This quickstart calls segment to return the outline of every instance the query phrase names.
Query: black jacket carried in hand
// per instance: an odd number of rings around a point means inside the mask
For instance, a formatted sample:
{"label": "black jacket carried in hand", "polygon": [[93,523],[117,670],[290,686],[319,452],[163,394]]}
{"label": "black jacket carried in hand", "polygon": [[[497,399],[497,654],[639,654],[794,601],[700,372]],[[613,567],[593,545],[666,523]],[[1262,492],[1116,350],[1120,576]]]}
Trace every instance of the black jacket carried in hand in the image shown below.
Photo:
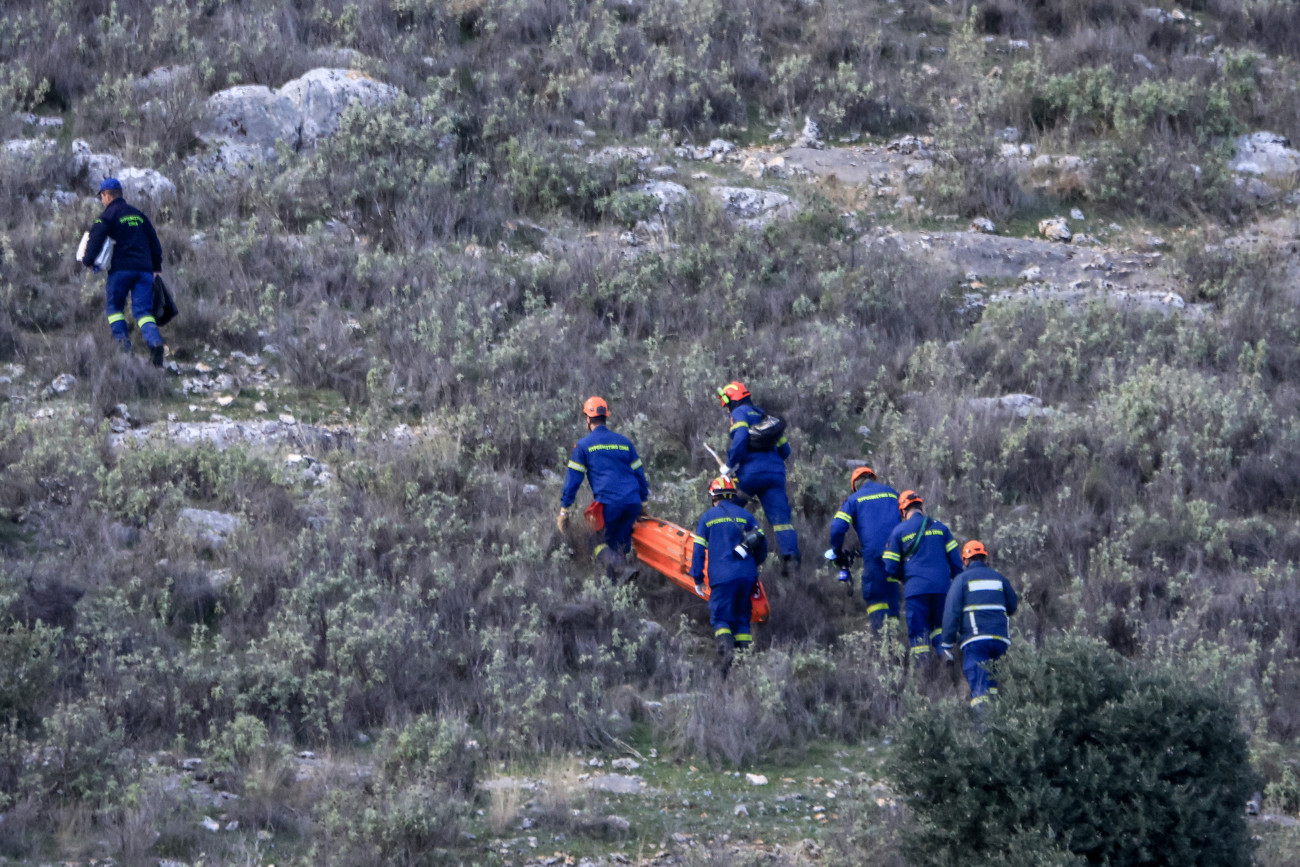
{"label": "black jacket carried in hand", "polygon": [[90,229],[90,238],[82,264],[92,266],[102,247],[106,238],[111,238],[116,244],[108,272],[128,271],[160,272],[162,268],[162,248],[157,235],[150,221],[142,212],[126,203],[120,196],[108,205]]}

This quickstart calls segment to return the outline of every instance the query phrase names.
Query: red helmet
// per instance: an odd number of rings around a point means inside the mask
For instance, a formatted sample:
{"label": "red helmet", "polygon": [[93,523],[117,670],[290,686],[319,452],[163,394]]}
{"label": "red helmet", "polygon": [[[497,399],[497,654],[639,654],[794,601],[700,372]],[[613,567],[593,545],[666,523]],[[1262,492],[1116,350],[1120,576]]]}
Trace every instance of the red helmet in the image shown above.
{"label": "red helmet", "polygon": [[736,402],[751,396],[749,391],[744,384],[738,381],[733,381],[721,387],[717,391],[721,404],[725,409],[731,402]]}
{"label": "red helmet", "polygon": [[592,396],[586,400],[583,406],[583,413],[588,419],[605,418],[608,416],[608,406],[604,399],[598,396]]}
{"label": "red helmet", "polygon": [[873,469],[866,466],[853,469],[850,479],[851,490],[856,491],[860,481],[865,478],[873,480],[877,478]]}
{"label": "red helmet", "polygon": [[917,505],[923,505],[923,500],[915,491],[909,490],[905,490],[899,496],[898,501],[898,505],[900,513],[905,513],[910,506]]}
{"label": "red helmet", "polygon": [[717,476],[709,483],[709,492],[710,496],[715,498],[724,497],[731,497],[735,495],[737,491],[736,483],[728,477],[724,476]]}
{"label": "red helmet", "polygon": [[987,557],[988,553],[984,545],[979,540],[970,540],[962,547],[961,554],[963,560],[967,560],[976,556],[983,556]]}

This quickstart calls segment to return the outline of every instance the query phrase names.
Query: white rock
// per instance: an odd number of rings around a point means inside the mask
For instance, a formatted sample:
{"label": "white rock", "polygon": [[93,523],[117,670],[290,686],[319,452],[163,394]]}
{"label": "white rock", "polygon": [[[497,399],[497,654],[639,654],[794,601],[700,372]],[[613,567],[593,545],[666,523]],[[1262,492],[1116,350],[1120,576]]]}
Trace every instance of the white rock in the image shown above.
{"label": "white rock", "polygon": [[[631,825],[629,820],[623,817],[616,815],[610,815],[605,817],[605,823],[607,828],[618,833],[627,833],[630,829]],[[529,838],[532,840],[536,838]]]}
{"label": "white rock", "polygon": [[996,228],[992,220],[985,217],[977,217],[972,220],[969,226],[969,231],[987,234],[994,233]]}
{"label": "white rock", "polygon": [[679,205],[692,197],[688,190],[683,186],[674,182],[657,180],[638,185],[628,188],[628,192],[645,194],[653,196],[658,200],[658,212],[662,214],[671,212]]}
{"label": "white rock", "polygon": [[211,832],[218,832],[221,826],[218,822],[209,817],[205,816],[200,823],[202,827]]}
{"label": "white rock", "polygon": [[44,393],[48,396],[61,395],[66,393],[76,385],[77,381],[76,377],[68,373],[64,373],[56,377],[46,388]]}
{"label": "white rock", "polygon": [[768,784],[768,779],[765,775],[750,773],[746,773],[745,777],[747,784],[754,786],[762,786]]}
{"label": "white rock", "polygon": [[798,147],[816,149],[823,149],[825,145],[821,138],[820,131],[817,124],[810,116],[806,116],[804,126],[800,135],[794,143],[794,147]]}
{"label": "white rock", "polygon": [[1020,280],[1027,282],[1032,282],[1040,280],[1043,272],[1040,266],[1031,266],[1021,271],[1019,275]]}
{"label": "white rock", "polygon": [[640,767],[640,763],[633,759],[629,758],[621,758],[611,761],[611,767],[616,770],[620,770],[635,771]]}
{"label": "white rock", "polygon": [[745,804],[737,804],[733,810],[733,814],[738,817],[749,817],[749,812]]}
{"label": "white rock", "polygon": [[200,534],[212,534],[223,538],[237,531],[243,525],[243,519],[235,515],[215,511],[190,508],[185,508],[178,511],[178,518]]}
{"label": "white rock", "polygon": [[1290,147],[1290,141],[1284,137],[1270,132],[1261,131],[1238,137],[1235,142],[1236,152],[1228,166],[1235,172],[1271,179],[1283,179],[1290,178],[1300,173],[1300,152]]}
{"label": "white rock", "polygon": [[280,423],[287,425],[292,425],[296,424],[296,419],[292,414],[286,413],[282,413],[278,416]]}
{"label": "white rock", "polygon": [[725,187],[715,187],[710,189],[710,194],[721,202],[725,213],[742,224],[752,227],[759,227],[777,216],[790,216],[798,210],[789,196],[778,192],[751,188]]}
{"label": "white rock", "polygon": [[1077,221],[1084,221],[1085,217],[1084,213],[1078,208],[1073,208],[1070,213],[1070,219]]}
{"label": "white rock", "polygon": [[207,99],[199,135],[210,147],[210,153],[189,163],[196,168],[236,173],[258,163],[275,158],[275,143],[280,140],[294,150],[313,148],[318,140],[337,131],[340,118],[348,106],[355,102],[365,105],[378,105],[394,100],[399,93],[397,89],[355,70],[318,68],[288,82],[276,92],[263,85],[238,86],[217,92]]}
{"label": "white rock", "polygon": [[1018,393],[990,398],[972,398],[967,403],[971,408],[987,412],[1007,414],[1023,418],[1050,415],[1054,414],[1053,410],[1043,407],[1042,399],[1028,394]]}
{"label": "white rock", "polygon": [[1045,239],[1052,241],[1067,242],[1071,239],[1071,232],[1064,217],[1057,216],[1039,221],[1038,229]]}
{"label": "white rock", "polygon": [[124,196],[128,201],[135,199],[147,199],[157,202],[165,197],[175,195],[177,191],[175,184],[168,178],[155,170],[125,167],[119,170],[116,176],[123,186]]}

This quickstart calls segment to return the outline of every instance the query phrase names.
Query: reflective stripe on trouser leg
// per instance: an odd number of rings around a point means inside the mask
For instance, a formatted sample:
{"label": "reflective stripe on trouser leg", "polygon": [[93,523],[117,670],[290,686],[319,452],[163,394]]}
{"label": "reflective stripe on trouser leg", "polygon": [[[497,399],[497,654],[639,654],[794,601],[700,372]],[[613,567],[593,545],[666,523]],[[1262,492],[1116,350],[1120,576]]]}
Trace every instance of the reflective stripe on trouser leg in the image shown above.
{"label": "reflective stripe on trouser leg", "polygon": [[962,647],[962,668],[970,687],[972,707],[978,705],[997,693],[997,682],[988,670],[987,665],[1005,654],[1007,646],[1003,641],[974,641]]}
{"label": "reflective stripe on trouser leg", "polygon": [[150,347],[162,345],[163,341],[152,313],[153,305],[154,276],[152,272],[127,272],[133,274],[133,284],[130,291],[131,295],[132,312],[145,341]]}
{"label": "reflective stripe on trouser leg", "polygon": [[766,518],[772,525],[776,543],[780,556],[800,557],[797,534],[791,522],[791,509],[785,487],[784,480],[779,477],[760,477],[749,482],[752,487],[741,485],[746,492],[758,498],[761,504]]}

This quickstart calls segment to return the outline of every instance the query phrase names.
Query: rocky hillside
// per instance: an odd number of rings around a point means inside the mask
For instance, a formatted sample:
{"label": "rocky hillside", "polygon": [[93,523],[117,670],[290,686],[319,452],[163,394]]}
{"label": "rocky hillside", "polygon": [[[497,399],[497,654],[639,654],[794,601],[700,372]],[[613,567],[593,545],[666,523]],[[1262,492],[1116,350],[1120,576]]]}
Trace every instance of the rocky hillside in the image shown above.
{"label": "rocky hillside", "polygon": [[[937,708],[936,755],[962,744],[960,675],[913,676],[897,644],[865,633],[865,605],[814,564],[853,468],[867,462],[895,488],[914,488],[961,539],[979,538],[1022,593],[1015,652],[1032,661],[1091,638],[1146,691],[1190,683],[1236,721],[1215,738],[1249,747],[1225,793],[1259,790],[1246,841],[1215,863],[1293,864],[1299,851],[1300,605],[1300,390],[1300,41],[1295,0],[1202,0],[1180,7],[1111,0],[938,4],[911,0],[732,2],[506,0],[156,3],[15,0],[0,15],[0,551],[0,858],[17,863],[770,863],[949,864],[918,793],[928,785],[887,762],[918,754],[916,708]],[[751,659],[720,684],[704,605],[652,575],[620,588],[601,582],[579,534],[553,530],[563,469],[584,397],[600,393],[645,459],[654,515],[693,523],[727,429],[714,389],[737,377],[791,424],[790,492],[806,567],[766,581],[774,612]],[[103,280],[72,261],[107,174],[156,222],[181,316],[166,328],[166,370],[115,351],[104,321]],[[1144,863],[1049,824],[1023,847],[1031,863]],[[1066,707],[1061,680],[1026,667],[1021,683],[1048,684],[999,733]]]}

